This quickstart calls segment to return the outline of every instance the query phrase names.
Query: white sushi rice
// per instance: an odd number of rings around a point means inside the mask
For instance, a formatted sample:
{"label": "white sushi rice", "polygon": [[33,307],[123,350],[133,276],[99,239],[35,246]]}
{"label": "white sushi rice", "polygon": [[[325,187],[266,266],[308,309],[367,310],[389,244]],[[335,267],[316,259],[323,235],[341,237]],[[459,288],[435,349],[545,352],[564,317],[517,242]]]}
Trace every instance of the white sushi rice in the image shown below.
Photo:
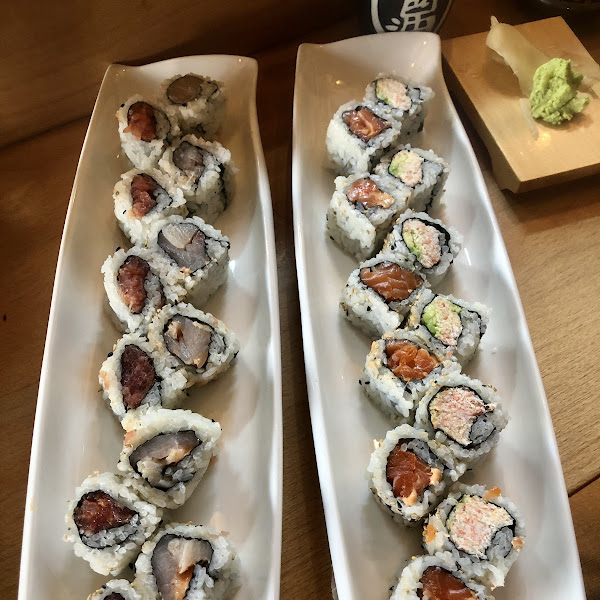
{"label": "white sushi rice", "polygon": [[[65,518],[68,533],[64,539],[72,543],[75,555],[86,560],[95,572],[105,575],[118,575],[137,556],[144,541],[152,535],[162,518],[162,510],[152,504],[141,499],[134,490],[133,481],[129,478],[111,473],[100,473],[96,472],[86,478],[75,491],[74,499],[68,503],[68,508]],[[120,503],[136,513],[130,522],[122,526],[102,531],[93,535],[89,542],[101,547],[91,547],[84,542],[79,533],[73,514],[82,496],[94,491],[101,491],[111,496]]]}
{"label": "white sushi rice", "polygon": [[[445,225],[441,220],[430,217],[427,213],[421,212],[417,213],[409,209],[399,216],[383,242],[383,250],[391,254],[406,256],[415,263],[420,272],[424,274],[432,285],[438,284],[447,272],[450,266],[460,251],[463,240],[462,235],[453,227]],[[407,246],[403,236],[403,228],[405,223],[410,220],[421,221],[425,226],[435,228],[437,232],[437,241],[440,250],[439,261],[431,266],[424,266],[417,255]]]}
{"label": "white sushi rice", "polygon": [[[166,107],[156,100],[144,98],[140,95],[135,95],[121,105],[116,114],[119,134],[123,151],[137,169],[145,170],[155,168],[168,143],[168,140],[180,134],[178,124],[170,118],[166,112]],[[156,120],[156,139],[148,142],[139,139],[130,132],[123,131],[128,127],[128,113],[130,106],[137,102],[144,102],[153,106]]]}
{"label": "white sushi rice", "polygon": [[[149,407],[145,413],[129,414],[123,419],[122,424],[126,432],[118,466],[119,470],[131,477],[132,484],[141,496],[158,506],[174,509],[183,504],[190,496],[202,478],[208,467],[212,458],[218,451],[217,442],[221,434],[221,427],[219,423],[188,410],[177,409],[173,410]],[[172,478],[175,483],[169,489],[161,489],[153,486],[133,468],[129,459],[134,450],[157,435],[192,430],[201,443],[179,462],[173,464],[174,470]]]}
{"label": "white sushi rice", "polygon": [[190,524],[171,523],[166,525],[155,535],[153,539],[145,543],[135,565],[136,576],[133,586],[144,598],[153,599],[161,598],[153,570],[152,561],[153,554],[157,544],[165,535],[173,535],[188,539],[197,539],[209,542],[213,551],[211,561],[207,568],[200,564],[196,564],[188,588],[185,593],[185,600],[222,600],[240,584],[240,559],[232,544],[223,533],[219,534],[208,527]]}
{"label": "white sushi rice", "polygon": [[[385,333],[382,338],[372,343],[370,352],[367,356],[364,369],[359,381],[366,396],[385,414],[398,424],[405,423],[412,423],[414,419],[414,410],[420,400],[435,380],[442,375],[459,371],[461,366],[456,360],[447,358],[440,354],[417,332],[398,330],[392,333]],[[389,366],[386,351],[386,342],[403,341],[413,343],[427,351],[440,362],[425,378],[405,381],[393,373]]]}
{"label": "white sushi rice", "polygon": [[[104,285],[109,305],[112,310],[114,323],[120,331],[146,333],[149,323],[156,311],[162,307],[163,303],[176,303],[181,301],[186,297],[187,291],[184,286],[178,269],[174,269],[168,261],[146,248],[135,246],[129,250],[119,249],[105,260],[102,266],[101,271],[104,276]],[[120,268],[129,256],[137,256],[147,262],[150,267],[150,271],[144,282],[147,297],[141,313],[133,313],[122,298],[119,292],[118,273]]]}
{"label": "white sushi rice", "polygon": [[[228,271],[230,242],[226,236],[199,217],[189,217],[173,216],[168,218],[156,220],[149,233],[148,248],[161,257],[180,273],[181,280],[187,291],[186,300],[198,307],[202,307],[208,299],[227,279]],[[192,272],[186,267],[182,267],[164,251],[158,242],[159,233],[167,226],[180,223],[188,223],[197,227],[205,235],[205,247],[209,262],[202,268]]]}
{"label": "white sushi rice", "polygon": [[[145,171],[134,169],[121,175],[121,180],[115,185],[113,193],[114,205],[114,213],[121,228],[132,244],[142,246],[146,244],[151,225],[160,219],[174,215],[187,215],[186,201],[180,189],[174,186],[170,178],[158,169],[149,169]],[[157,190],[155,199],[157,203],[147,214],[140,218],[136,217],[132,210],[133,204],[131,190],[131,184],[135,176],[144,173],[151,177],[162,189]]]}
{"label": "white sushi rice", "polygon": [[[487,455],[497,443],[501,432],[508,423],[508,417],[503,409],[500,398],[491,386],[485,385],[480,381],[459,373],[441,375],[431,386],[418,405],[415,418],[415,426],[428,432],[430,436],[448,447],[458,459],[466,463],[471,468],[482,458]],[[429,408],[432,401],[441,390],[454,387],[466,388],[472,391],[482,400],[489,412],[485,412],[484,425],[478,427],[477,422],[473,423],[473,427],[478,429],[483,438],[479,443],[473,443],[466,446],[460,443],[448,435],[440,428],[435,428],[431,421]]]}
{"label": "white sushi rice", "polygon": [[[213,222],[228,206],[234,194],[235,176],[237,169],[232,161],[230,151],[217,142],[210,142],[194,135],[188,135],[176,140],[165,151],[159,162],[160,167],[173,181],[175,186],[181,189],[188,203],[188,210],[209,222]],[[183,171],[173,163],[173,153],[184,141],[200,149],[203,158],[204,166],[200,173],[193,171]]]}
{"label": "white sushi rice", "polygon": [[142,597],[132,586],[129,581],[123,579],[118,580],[112,580],[107,582],[98,590],[89,596],[87,600],[103,600],[112,594],[118,594],[122,596],[124,600],[148,600],[146,596]]}
{"label": "white sushi rice", "polygon": [[[425,431],[416,429],[407,424],[403,424],[387,432],[385,439],[379,442],[371,456],[368,468],[369,484],[370,489],[376,499],[386,512],[391,513],[392,517],[396,523],[410,525],[418,522],[435,507],[449,482],[455,481],[464,474],[466,466],[455,459],[451,452],[445,446],[429,438]],[[407,440],[408,448],[433,468],[438,468],[442,473],[440,481],[427,487],[415,503],[410,506],[394,495],[392,485],[387,481],[386,472],[388,457],[400,440]]]}
{"label": "white sushi rice", "polygon": [[[394,186],[390,186],[378,176],[363,172],[348,177],[338,176],[335,181],[336,190],[333,195],[330,203],[326,221],[327,233],[331,238],[359,260],[365,260],[371,257],[381,249],[383,239],[390,228],[392,222],[407,206],[408,193]],[[394,203],[388,208],[377,206],[366,208],[357,205],[348,200],[347,193],[351,185],[359,179],[371,179],[382,192],[391,195],[394,199]]]}
{"label": "white sushi rice", "polygon": [[[457,483],[450,490],[448,496],[438,507],[435,513],[429,516],[424,532],[424,548],[431,555],[450,551],[454,559],[469,576],[476,579],[492,589],[503,585],[508,571],[519,555],[525,541],[525,524],[517,508],[511,500],[498,494],[492,494],[482,485],[466,485]],[[455,507],[467,496],[485,498],[485,501],[499,507],[503,508],[514,521],[514,535],[505,536],[501,529],[495,533],[483,559],[459,549],[453,540],[460,540],[466,533],[462,531],[454,534],[449,529],[449,518]],[[473,524],[473,532],[479,533],[478,528],[482,527],[478,519]]]}

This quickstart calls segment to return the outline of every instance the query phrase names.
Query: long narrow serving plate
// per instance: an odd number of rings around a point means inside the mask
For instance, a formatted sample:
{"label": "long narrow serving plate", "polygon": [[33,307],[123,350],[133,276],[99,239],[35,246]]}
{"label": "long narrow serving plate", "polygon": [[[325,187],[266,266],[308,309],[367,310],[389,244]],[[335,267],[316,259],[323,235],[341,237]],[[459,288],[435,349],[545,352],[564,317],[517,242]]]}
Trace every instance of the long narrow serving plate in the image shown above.
{"label": "long narrow serving plate", "polygon": [[119,336],[104,308],[104,292],[100,268],[106,256],[125,243],[113,213],[112,188],[122,172],[131,168],[121,155],[115,113],[121,102],[136,93],[155,94],[164,78],[195,71],[225,82],[228,96],[227,113],[219,140],[230,150],[238,168],[236,194],[229,208],[215,223],[231,240],[229,279],[205,307],[225,322],[240,338],[241,350],[236,363],[221,379],[193,392],[184,406],[221,422],[223,430],[219,454],[196,491],[183,507],[169,513],[169,519],[208,525],[219,531],[227,531],[240,554],[243,580],[235,599],[276,600],[279,594],[282,500],[282,438],[280,346],[275,251],[270,193],[258,128],[255,101],[257,65],[253,59],[231,56],[182,57],[141,67],[110,66],[106,73],[91,120],[75,179],[58,262],[36,412],[27,497],[19,591],[19,600],[84,598],[107,580],[91,571],[86,563],[73,555],[71,545],[63,542],[65,505],[83,479],[92,471],[115,471],[124,433],[98,392],[98,370]]}
{"label": "long narrow serving plate", "polygon": [[371,343],[339,315],[338,296],[356,263],[324,235],[325,213],[333,190],[334,175],[326,167],[325,133],[329,119],[341,103],[362,98],[366,84],[382,72],[391,72],[432,87],[435,92],[423,133],[414,145],[433,149],[449,162],[451,171],[445,194],[446,209],[437,215],[465,235],[464,247],[440,289],[471,301],[481,301],[493,309],[490,326],[467,373],[497,387],[512,418],[492,455],[465,480],[498,486],[517,503],[526,518],[528,537],[525,549],[508,576],[506,588],[493,592],[498,600],[509,598],[581,599],[585,597],[569,506],[549,411],[513,274],[476,159],[448,94],[441,71],[439,38],[435,34],[391,33],[353,39],[321,46],[301,45],[298,55],[294,107],[293,187],[295,238],[308,390],[315,448],[335,577],[340,600],[385,600],[400,568],[420,549],[420,530],[398,527],[372,500],[365,476],[374,439],[381,439],[392,426],[363,396],[357,381]]}

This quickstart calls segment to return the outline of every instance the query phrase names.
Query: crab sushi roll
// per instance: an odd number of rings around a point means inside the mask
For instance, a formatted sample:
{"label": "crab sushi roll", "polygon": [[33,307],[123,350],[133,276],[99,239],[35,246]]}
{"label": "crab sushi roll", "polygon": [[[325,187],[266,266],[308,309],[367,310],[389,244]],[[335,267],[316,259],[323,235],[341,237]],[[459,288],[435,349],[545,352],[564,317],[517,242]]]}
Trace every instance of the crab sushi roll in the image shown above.
{"label": "crab sushi roll", "polygon": [[400,123],[393,120],[380,105],[368,102],[361,102],[351,101],[339,107],[330,121],[326,136],[326,144],[331,162],[335,169],[342,174],[349,174],[370,171],[372,166],[382,157],[384,153],[397,144],[400,133]]}
{"label": "crab sushi roll", "polygon": [[445,161],[430,150],[424,150],[407,145],[397,149],[394,154],[382,160],[375,168],[375,173],[388,181],[390,185],[395,185],[399,191],[405,190],[409,195],[408,206],[417,212],[425,212],[435,207],[439,204],[449,172],[449,168]]}
{"label": "crab sushi roll", "polygon": [[390,600],[493,600],[484,586],[472,580],[462,571],[450,553],[442,553],[434,556],[415,556],[403,570],[398,580],[393,586]]}
{"label": "crab sushi roll", "polygon": [[94,593],[89,596],[87,600],[147,600],[147,598],[142,596],[135,590],[130,582],[124,579],[109,581]]}
{"label": "crab sushi roll", "polygon": [[146,333],[149,322],[155,312],[168,303],[175,303],[185,298],[186,291],[180,279],[179,271],[171,266],[167,261],[146,248],[135,246],[128,251],[120,249],[106,259],[101,269],[104,276],[104,286],[116,326],[122,331]]}
{"label": "crab sushi roll", "polygon": [[424,274],[432,285],[437,283],[441,280],[460,251],[463,239],[461,235],[454,228],[444,225],[442,221],[434,219],[425,213],[417,213],[409,210],[400,215],[384,240],[383,249],[388,253],[406,256],[414,261],[420,272]]}
{"label": "crab sushi roll", "polygon": [[347,251],[359,260],[366,260],[380,250],[383,240],[393,221],[407,206],[408,193],[388,185],[377,176],[361,173],[347,177],[337,177],[335,181],[336,189],[332,197],[327,215],[327,234]]}
{"label": "crab sushi roll", "polygon": [[456,457],[471,467],[494,447],[498,441],[500,433],[508,423],[508,418],[503,409],[500,399],[491,386],[486,386],[481,382],[458,373],[439,376],[421,400],[416,411],[415,426],[428,432],[430,436],[448,447]]}
{"label": "crab sushi roll", "polygon": [[192,73],[184,75],[178,75],[163,82],[161,89],[161,99],[167,111],[178,124],[183,134],[194,134],[204,138],[212,138],[217,132],[223,119],[225,104],[224,84],[209,77]]}
{"label": "crab sushi roll", "polygon": [[179,128],[176,122],[169,117],[164,108],[159,102],[146,99],[139,95],[135,95],[122,104],[116,114],[119,134],[123,151],[136,168],[143,170],[151,169],[155,167],[168,144],[168,140],[175,136],[179,135]]}
{"label": "crab sushi roll", "polygon": [[359,381],[367,397],[383,412],[398,423],[412,422],[418,402],[426,393],[433,381],[445,374],[458,371],[460,367],[457,361],[439,354],[432,346],[415,331],[398,330],[392,333],[385,333],[382,338],[372,343],[370,352],[366,358],[364,370]]}
{"label": "crab sushi roll", "polygon": [[136,332],[122,336],[101,366],[99,380],[102,387],[104,399],[108,400],[110,409],[120,421],[127,415],[137,411],[142,412],[151,406],[167,408],[178,408],[185,395],[185,390],[193,383],[184,369],[168,365],[163,354],[157,352],[146,337]]}
{"label": "crab sushi roll", "polygon": [[159,163],[160,168],[173,180],[175,186],[181,189],[187,201],[189,210],[210,223],[227,208],[233,195],[234,189],[234,174],[236,169],[231,158],[230,151],[217,142],[210,142],[193,135],[188,135],[173,142],[165,151]]}
{"label": "crab sushi roll", "polygon": [[239,352],[239,343],[234,333],[228,329],[224,323],[209,313],[205,313],[188,304],[183,303],[175,306],[167,306],[154,316],[150,325],[148,335],[150,342],[165,358],[166,364],[184,369],[188,378],[196,385],[203,385],[218,377],[228,369]]}
{"label": "crab sushi roll", "polygon": [[449,482],[457,480],[465,471],[465,465],[457,460],[445,446],[429,438],[425,431],[416,429],[407,424],[403,424],[388,432],[372,454],[368,468],[369,486],[375,498],[397,523],[411,524],[418,523],[434,508]]}
{"label": "crab sushi roll", "polygon": [[146,412],[128,415],[124,419],[122,424],[126,432],[118,466],[119,470],[131,477],[132,485],[142,497],[156,505],[172,509],[182,505],[189,497],[197,486],[207,469],[212,458],[218,451],[217,442],[221,434],[221,427],[219,423],[188,410],[175,409],[173,410],[151,407]]}
{"label": "crab sushi roll", "polygon": [[346,318],[369,336],[376,338],[387,332],[393,332],[401,326],[405,315],[428,284],[423,276],[418,273],[413,264],[408,258],[380,253],[375,257],[364,262],[351,274],[341,295],[340,307]]}
{"label": "crab sushi roll", "polygon": [[502,495],[498,487],[487,489],[483,486],[457,484],[452,487],[448,496],[429,517],[423,531],[425,549],[431,555],[449,551],[458,564],[469,576],[478,580],[492,589],[504,585],[505,578],[510,568],[518,557],[525,541],[525,525],[522,517],[512,501]]}
{"label": "crab sushi roll", "polygon": [[75,492],[75,497],[69,504],[67,513],[65,518],[68,532],[65,539],[73,544],[74,553],[88,562],[93,570],[104,575],[117,575],[133,561],[139,552],[142,545],[154,532],[162,518],[162,510],[150,503],[141,499],[134,490],[130,479],[111,473],[95,473],[85,479]]}
{"label": "crab sushi roll", "polygon": [[181,191],[175,187],[167,176],[157,169],[151,169],[144,172],[136,168],[121,175],[121,180],[115,186],[113,193],[115,215],[121,228],[125,234],[134,245],[145,245],[151,225],[158,220],[173,215],[187,215],[186,201]]}
{"label": "crab sushi roll", "polygon": [[394,75],[380,74],[377,79],[371,82],[366,89],[364,99],[367,102],[376,104],[384,109],[390,118],[401,123],[401,141],[405,141],[422,129],[426,111],[427,102],[434,97],[433,91],[427,86],[412,84]]}
{"label": "crab sushi roll", "polygon": [[196,306],[202,306],[212,294],[225,282],[228,273],[229,253],[230,244],[228,238],[199,217],[184,218],[180,216],[174,216],[166,219],[161,219],[155,222],[150,232],[148,247],[158,255],[165,259],[174,269],[179,271],[183,284],[187,291],[187,300]]}
{"label": "crab sushi roll", "polygon": [[207,527],[190,524],[170,523],[160,530],[153,539],[144,544],[142,551],[135,563],[135,580],[133,586],[144,598],[167,600],[220,600],[228,596],[232,589],[239,585],[240,573],[240,562],[238,554],[224,534],[218,534]]}
{"label": "crab sushi roll", "polygon": [[453,355],[463,366],[471,359],[478,347],[481,339],[486,330],[489,319],[489,309],[480,303],[470,303],[452,296],[435,294],[429,290],[425,290],[411,309],[406,325],[411,329],[418,329],[441,354],[448,356]]}

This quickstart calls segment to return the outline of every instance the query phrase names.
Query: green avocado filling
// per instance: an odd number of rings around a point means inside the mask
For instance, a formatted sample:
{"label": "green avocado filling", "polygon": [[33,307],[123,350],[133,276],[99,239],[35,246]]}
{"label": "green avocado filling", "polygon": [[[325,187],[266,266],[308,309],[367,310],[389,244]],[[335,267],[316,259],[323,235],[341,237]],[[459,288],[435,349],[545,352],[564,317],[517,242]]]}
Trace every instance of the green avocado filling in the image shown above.
{"label": "green avocado filling", "polygon": [[412,254],[414,255],[420,263],[423,256],[422,248],[420,244],[420,239],[417,232],[409,229],[405,229],[402,233],[402,237],[407,247]]}
{"label": "green avocado filling", "polygon": [[574,115],[581,112],[589,101],[589,96],[579,95],[577,90],[583,78],[582,74],[576,72],[571,69],[571,61],[559,58],[554,58],[538,67],[534,75],[533,86],[530,98],[532,116],[553,125],[557,125],[565,121],[571,120]]}
{"label": "green avocado filling", "polygon": [[443,300],[438,297],[427,305],[424,309],[421,318],[422,322],[432,334],[437,337],[443,337],[452,336],[454,327],[460,326],[460,320],[457,316],[461,311],[461,307],[447,300]]}

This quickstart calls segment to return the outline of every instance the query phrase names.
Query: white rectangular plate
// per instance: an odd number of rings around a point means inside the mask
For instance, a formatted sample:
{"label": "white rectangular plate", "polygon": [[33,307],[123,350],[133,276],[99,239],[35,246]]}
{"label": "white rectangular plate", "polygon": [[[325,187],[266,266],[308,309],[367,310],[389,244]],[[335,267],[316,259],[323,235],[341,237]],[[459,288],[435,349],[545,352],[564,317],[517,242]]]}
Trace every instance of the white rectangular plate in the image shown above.
{"label": "white rectangular plate", "polygon": [[123,431],[99,393],[98,372],[102,362],[119,336],[103,308],[105,295],[100,268],[107,255],[125,242],[113,213],[112,189],[122,172],[132,168],[121,154],[115,113],[120,104],[134,94],[155,94],[164,78],[195,71],[225,82],[228,96],[227,113],[219,140],[229,149],[238,168],[236,193],[230,207],[215,223],[231,241],[229,276],[226,284],[211,299],[205,309],[222,319],[239,337],[241,348],[237,361],[227,373],[208,386],[193,390],[185,406],[221,423],[223,430],[219,453],[196,491],[184,506],[167,516],[172,520],[209,525],[218,531],[228,531],[242,562],[242,585],[235,599],[276,599],[279,595],[282,499],[282,438],[280,348],[275,251],[270,193],[258,129],[255,100],[257,65],[253,59],[230,56],[205,56],[174,59],[141,67],[112,66],[107,70],[93,113],[76,174],[58,262],[36,412],[27,497],[19,591],[19,600],[85,598],[107,579],[93,573],[84,561],[74,556],[71,545],[63,542],[65,505],[83,479],[92,471],[115,471],[122,444]]}
{"label": "white rectangular plate", "polygon": [[362,98],[366,84],[382,72],[394,73],[432,87],[436,95],[430,106],[424,132],[414,145],[432,149],[448,161],[451,171],[445,194],[446,209],[437,214],[465,236],[464,248],[439,289],[470,301],[480,301],[492,308],[491,324],[467,373],[497,387],[512,418],[491,457],[464,480],[499,486],[523,511],[529,533],[524,551],[508,576],[506,588],[495,591],[497,600],[512,598],[581,599],[585,597],[567,496],[550,416],[511,267],[475,156],[448,94],[441,71],[439,37],[433,34],[393,33],[363,37],[321,46],[301,45],[298,56],[294,105],[293,185],[295,238],[307,379],[313,433],[336,584],[340,599],[385,600],[399,570],[413,554],[420,554],[420,529],[399,528],[376,504],[367,488],[366,471],[374,439],[382,439],[391,425],[362,394],[358,381],[370,343],[339,314],[338,299],[347,278],[358,264],[325,236],[325,215],[334,187],[334,175],[326,166],[325,134],[328,122],[341,103]]}

